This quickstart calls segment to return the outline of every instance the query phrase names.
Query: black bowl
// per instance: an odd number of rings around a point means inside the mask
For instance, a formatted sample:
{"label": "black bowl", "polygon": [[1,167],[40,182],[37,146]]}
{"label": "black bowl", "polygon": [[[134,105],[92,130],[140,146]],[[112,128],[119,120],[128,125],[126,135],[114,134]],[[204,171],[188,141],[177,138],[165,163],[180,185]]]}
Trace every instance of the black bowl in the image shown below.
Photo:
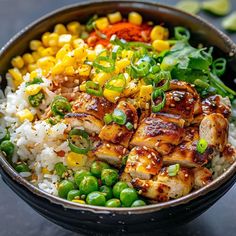
{"label": "black bowl", "polygon": [[[232,187],[236,180],[236,162],[224,173],[218,178],[208,185],[181,198],[167,202],[147,206],[139,208],[130,208],[110,209],[102,207],[83,205],[64,200],[46,193],[37,188],[17,174],[5,158],[1,154],[0,159],[0,171],[4,180],[10,187],[15,192],[38,212],[50,220],[66,228],[74,231],[88,233],[107,232],[115,234],[119,234],[122,232],[147,232],[152,230],[167,229],[190,221],[201,214],[212,205]],[[214,27],[198,17],[193,16],[171,7],[158,4],[154,2],[125,0],[113,1],[96,1],[77,4],[60,9],[40,19],[27,27],[14,37],[4,46],[0,52],[0,74],[3,78],[10,65],[11,58],[28,50],[28,44],[31,39],[39,38],[43,32],[51,30],[56,23],[65,23],[73,20],[86,21],[88,17],[96,13],[103,15],[112,11],[119,10],[124,16],[131,11],[138,11],[148,20],[152,20],[155,22],[164,22],[168,26],[172,26],[181,25],[189,28],[192,32],[192,43],[202,42],[205,45],[210,45],[215,47],[215,54],[225,56],[229,61],[227,71],[225,78],[225,83],[235,90],[236,87],[233,75],[236,69],[234,66],[236,59],[236,45],[225,35]],[[7,81],[4,78],[1,85],[3,89]]]}

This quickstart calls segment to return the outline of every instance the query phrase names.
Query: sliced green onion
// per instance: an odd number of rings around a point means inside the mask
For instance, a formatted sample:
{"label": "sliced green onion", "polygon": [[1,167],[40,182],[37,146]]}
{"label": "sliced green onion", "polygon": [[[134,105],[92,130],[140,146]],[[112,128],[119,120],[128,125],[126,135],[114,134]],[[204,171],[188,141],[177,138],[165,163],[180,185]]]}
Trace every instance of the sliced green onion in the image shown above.
{"label": "sliced green onion", "polygon": [[190,38],[190,33],[186,28],[179,26],[174,28],[174,33],[175,37],[177,40],[188,41]]}
{"label": "sliced green onion", "polygon": [[34,95],[30,95],[28,98],[28,100],[31,106],[34,107],[38,107],[42,102],[45,97],[43,93],[41,92],[38,93]]}
{"label": "sliced green onion", "polygon": [[118,51],[119,53],[121,51],[121,47],[119,45],[115,45],[112,50],[112,59],[114,60],[118,59],[117,58]]}
{"label": "sliced green onion", "polygon": [[135,48],[140,47],[148,49],[153,49],[153,47],[149,44],[144,43],[140,42],[127,42],[127,47],[132,47],[130,48],[135,47],[133,48],[137,47]]}
{"label": "sliced green onion", "polygon": [[203,154],[206,150],[208,146],[208,144],[206,140],[202,138],[198,141],[197,146],[197,151],[201,154]]}
{"label": "sliced green onion", "polygon": [[[106,83],[105,88],[107,88],[107,89],[119,92],[122,92],[124,89],[126,85],[126,80],[123,74],[119,74],[119,75],[113,77]],[[115,84],[119,84],[119,86],[113,85]]]}
{"label": "sliced green onion", "polygon": [[216,59],[214,62],[213,60],[212,68],[212,72],[216,75],[220,77],[221,76],[225,73],[226,67],[227,62],[225,58],[220,58]]}
{"label": "sliced green onion", "polygon": [[35,77],[32,81],[26,82],[25,85],[27,87],[30,85],[43,83],[43,80],[40,78]]}
{"label": "sliced green onion", "polygon": [[171,165],[167,168],[168,174],[168,175],[172,177],[177,175],[180,169],[180,164],[173,164],[175,165]]}
{"label": "sliced green onion", "polygon": [[128,122],[127,121],[126,125],[125,125],[128,130],[132,130],[134,126],[133,125],[132,123]]}
{"label": "sliced green onion", "polygon": [[70,112],[71,110],[71,105],[65,97],[61,96],[56,96],[52,102],[51,105],[51,109],[52,113],[54,116],[58,115],[62,117],[64,117],[65,113]]}
{"label": "sliced green onion", "polygon": [[85,131],[80,129],[74,128],[69,133],[69,139],[68,137],[69,146],[72,152],[78,153],[81,154],[87,154],[90,149],[90,142],[88,133]]}
{"label": "sliced green onion", "polygon": [[127,47],[127,42],[123,39],[119,39],[116,35],[112,35],[112,37],[110,39],[111,44],[115,45],[119,45],[122,49],[123,48]]}
{"label": "sliced green onion", "polygon": [[87,81],[86,84],[86,92],[89,94],[97,96],[102,96],[103,92],[101,86],[98,84],[92,81]]}
{"label": "sliced green onion", "polygon": [[[168,90],[170,85],[171,75],[169,71],[160,71],[156,76],[154,79],[155,84],[154,84],[157,89],[160,89],[164,91]],[[156,87],[156,84],[158,84],[162,81],[164,80],[165,81],[163,85]]]}
{"label": "sliced green onion", "polygon": [[121,110],[119,109],[115,109],[112,114],[112,118],[114,122],[120,125],[124,125],[126,122],[127,117],[125,113]]}
{"label": "sliced green onion", "polygon": [[145,77],[150,71],[153,63],[154,65],[155,61],[153,61],[153,59],[148,56],[144,56],[141,58],[136,62],[135,62],[138,56],[139,52],[135,52],[131,60],[131,67],[133,71],[137,77]]}
{"label": "sliced green onion", "polygon": [[200,79],[196,79],[194,82],[195,85],[202,88],[209,88],[210,85],[207,83]]}
{"label": "sliced green onion", "polygon": [[[166,96],[164,91],[160,89],[156,89],[158,90],[154,90],[151,97],[152,97],[152,112],[156,113],[163,109],[164,105],[165,107],[166,100]],[[160,96],[162,97],[162,101],[158,104],[156,105],[154,100],[158,97]]]}
{"label": "sliced green onion", "polygon": [[[96,58],[93,63],[93,66],[96,67],[96,68],[108,73],[113,72],[115,69],[115,64],[114,60],[108,57],[104,56],[100,56]],[[99,63],[101,62],[106,62],[110,64],[110,66],[104,66]]]}
{"label": "sliced green onion", "polygon": [[98,19],[98,15],[96,14],[90,18],[86,24],[85,29],[89,32],[91,32],[94,28],[94,24],[93,24],[96,19]]}
{"label": "sliced green onion", "polygon": [[110,114],[105,114],[104,119],[105,124],[110,124],[113,120],[112,115]]}

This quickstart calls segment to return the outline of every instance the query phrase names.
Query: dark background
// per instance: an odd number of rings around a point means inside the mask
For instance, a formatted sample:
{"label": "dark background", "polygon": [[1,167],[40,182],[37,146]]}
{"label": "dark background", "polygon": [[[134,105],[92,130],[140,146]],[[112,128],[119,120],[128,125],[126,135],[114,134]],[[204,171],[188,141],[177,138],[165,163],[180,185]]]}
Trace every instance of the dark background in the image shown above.
{"label": "dark background", "polygon": [[[77,235],[66,230],[46,220],[35,212],[18,197],[5,185],[0,176],[0,236],[56,236],[73,236]],[[171,232],[156,233],[154,235],[165,236],[169,235],[214,236],[232,236],[236,235],[236,199],[236,185],[211,208],[205,213],[190,223]],[[17,32],[31,22],[41,16],[50,11],[68,4],[79,2],[80,1],[70,0],[65,1],[61,0],[0,0],[0,48]],[[214,17],[208,14],[202,12],[199,14],[219,27],[222,18]],[[167,4],[175,4],[177,0],[163,0],[156,2],[161,2]],[[236,42],[236,33],[228,35]],[[234,4],[233,9],[236,10],[236,0],[230,0]],[[147,235],[153,235],[154,233],[150,233]]]}

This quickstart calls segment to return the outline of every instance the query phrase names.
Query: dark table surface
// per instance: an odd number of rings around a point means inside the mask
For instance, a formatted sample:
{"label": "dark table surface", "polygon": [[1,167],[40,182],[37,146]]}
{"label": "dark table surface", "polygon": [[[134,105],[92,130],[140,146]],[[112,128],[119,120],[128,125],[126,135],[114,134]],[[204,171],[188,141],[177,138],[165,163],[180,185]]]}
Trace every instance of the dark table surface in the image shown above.
{"label": "dark table surface", "polygon": [[[18,197],[5,185],[0,176],[0,236],[55,236],[65,236],[67,235],[74,236],[79,234],[72,233],[50,222],[31,209],[31,208]],[[210,236],[232,236],[236,235],[236,184],[231,190],[206,212],[190,223],[180,227],[173,232],[163,232],[163,234],[158,233],[159,236],[173,235]],[[12,36],[29,23],[48,12],[64,5],[79,2],[78,0],[66,0],[68,1],[59,0],[0,0],[0,47],[4,45]],[[217,18],[201,12],[200,15],[220,27],[221,18]],[[163,0],[158,2],[169,4],[174,4],[178,1],[172,0]],[[234,10],[236,10],[236,0],[231,0]],[[236,34],[230,34],[230,36],[236,43]]]}

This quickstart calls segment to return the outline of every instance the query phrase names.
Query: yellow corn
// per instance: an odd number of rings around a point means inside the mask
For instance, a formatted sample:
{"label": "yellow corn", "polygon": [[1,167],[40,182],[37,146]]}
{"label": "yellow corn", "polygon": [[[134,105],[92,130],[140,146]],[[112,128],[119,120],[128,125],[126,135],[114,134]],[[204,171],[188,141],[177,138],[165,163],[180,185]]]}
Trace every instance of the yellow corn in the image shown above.
{"label": "yellow corn", "polygon": [[118,10],[117,12],[109,14],[107,16],[111,24],[113,24],[121,21],[122,20],[122,16],[120,12]]}
{"label": "yellow corn", "polygon": [[38,77],[38,73],[36,71],[32,71],[30,74],[30,80],[34,80],[33,79]]}
{"label": "yellow corn", "polygon": [[21,56],[16,56],[18,57],[14,57],[11,61],[12,66],[15,67],[19,69],[23,67],[24,65],[24,61]]}
{"label": "yellow corn", "polygon": [[70,44],[72,41],[72,35],[70,34],[63,34],[59,36],[58,42],[58,46],[61,47],[65,45],[66,44]]}
{"label": "yellow corn", "polygon": [[56,57],[57,60],[63,60],[63,59],[67,53],[68,54],[71,50],[72,52],[72,47],[68,44],[66,44],[57,52]]}
{"label": "yellow corn", "polygon": [[118,98],[119,99],[120,94],[121,93],[113,90],[110,90],[105,88],[103,94],[106,99],[113,103],[117,102]]}
{"label": "yellow corn", "polygon": [[46,47],[50,46],[49,45],[49,40],[50,32],[46,32],[42,35],[42,39],[41,37],[43,45]]}
{"label": "yellow corn", "polygon": [[42,46],[42,45],[41,41],[37,40],[33,40],[31,41],[30,42],[30,49],[33,51],[39,50],[37,49]]}
{"label": "yellow corn", "polygon": [[45,47],[41,46],[37,49],[38,54],[39,52],[40,58],[42,57],[42,53],[45,49]]}
{"label": "yellow corn", "polygon": [[77,38],[78,39],[74,39],[72,45],[73,43],[73,47],[76,48],[80,46],[84,46],[84,47],[88,44],[85,44],[83,39]]}
{"label": "yellow corn", "polygon": [[20,71],[23,76],[28,72],[27,67],[24,67],[20,69]]}
{"label": "yellow corn", "polygon": [[116,61],[115,66],[116,64],[115,69],[115,73],[121,73],[129,64],[130,66],[130,60],[128,58],[124,58],[118,61]]}
{"label": "yellow corn", "polygon": [[29,111],[31,110],[25,109],[16,113],[16,116],[19,118],[20,122],[24,122],[27,118],[27,120],[32,121],[34,119],[34,115]]}
{"label": "yellow corn", "polygon": [[52,33],[47,37],[49,37],[48,40],[48,45],[52,47],[54,46],[58,46],[58,42],[59,36],[57,33]]}
{"label": "yellow corn", "polygon": [[80,23],[76,21],[72,21],[74,22],[69,22],[71,23],[67,24],[67,28],[69,32],[73,35],[78,35],[80,31]]}
{"label": "yellow corn", "polygon": [[91,66],[84,64],[80,66],[77,70],[77,72],[78,72],[80,76],[86,76],[86,77],[90,75],[91,70]]}
{"label": "yellow corn", "polygon": [[100,73],[96,73],[94,76],[93,80],[94,82],[99,84],[100,86],[104,86],[105,83],[110,79],[111,75],[107,73],[103,72],[98,72]]}
{"label": "yellow corn", "polygon": [[64,71],[65,67],[62,62],[57,62],[51,70],[52,75],[60,74]]}
{"label": "yellow corn", "polygon": [[80,60],[87,56],[87,52],[85,47],[82,45],[78,46],[78,47],[74,49],[74,54],[75,58]]}
{"label": "yellow corn", "polygon": [[128,21],[133,24],[137,25],[141,25],[142,23],[142,17],[139,13],[135,12],[130,12],[128,16]]}
{"label": "yellow corn", "polygon": [[22,58],[23,58],[25,64],[30,64],[34,63],[34,57],[29,53],[25,53]]}
{"label": "yellow corn", "polygon": [[68,166],[71,167],[80,167],[84,166],[87,160],[87,156],[85,155],[72,152],[69,152],[66,159],[67,163]]}
{"label": "yellow corn", "polygon": [[87,49],[87,59],[90,61],[94,61],[96,58],[96,52],[93,50],[91,50]]}
{"label": "yellow corn", "polygon": [[58,35],[67,34],[67,30],[65,26],[62,24],[59,24],[55,25],[54,29],[54,33],[57,33]]}
{"label": "yellow corn", "polygon": [[74,200],[71,201],[73,202],[83,204],[85,204],[85,201],[83,200],[74,199]]}
{"label": "yellow corn", "polygon": [[35,61],[37,61],[41,56],[39,52],[35,51],[36,52],[32,52],[32,55]]}
{"label": "yellow corn", "polygon": [[52,56],[56,55],[56,54],[58,50],[58,48],[56,47],[50,47],[46,48],[41,51],[41,55],[42,57],[47,56]]}
{"label": "yellow corn", "polygon": [[41,170],[42,174],[50,174],[50,171],[45,167],[44,166]]}
{"label": "yellow corn", "polygon": [[55,58],[51,56],[48,56],[40,58],[37,62],[37,66],[41,68],[41,69],[48,70],[54,66],[55,62]]}
{"label": "yellow corn", "polygon": [[75,61],[75,59],[74,55],[69,52],[69,53],[65,55],[62,61],[62,63],[66,68],[66,66],[70,66],[74,65]]}
{"label": "yellow corn", "polygon": [[134,52],[131,50],[122,50],[121,55],[122,59],[123,58],[131,59],[132,57]]}
{"label": "yellow corn", "polygon": [[38,93],[42,88],[41,85],[37,84],[33,84],[28,86],[25,88],[25,93],[28,95],[34,95]]}
{"label": "yellow corn", "polygon": [[159,25],[158,25],[154,27],[151,32],[150,35],[152,41],[157,40],[163,40],[165,35],[165,28]]}
{"label": "yellow corn", "polygon": [[95,21],[96,27],[100,30],[102,30],[108,27],[109,23],[108,18],[106,17],[102,17],[100,18]]}
{"label": "yellow corn", "polygon": [[86,90],[86,83],[84,83],[80,85],[80,91],[85,92]]}
{"label": "yellow corn", "polygon": [[160,52],[165,50],[169,50],[170,49],[170,45],[168,41],[160,40],[154,40],[152,44],[153,48]]}
{"label": "yellow corn", "polygon": [[122,94],[124,95],[122,96],[128,97],[126,96],[130,96],[137,93],[140,89],[139,82],[137,80],[133,80],[129,82],[128,82],[126,87]]}
{"label": "yellow corn", "polygon": [[140,107],[145,108],[146,108],[146,103],[148,103],[151,99],[151,95],[153,90],[152,85],[144,85],[140,87],[139,98],[139,103]]}
{"label": "yellow corn", "polygon": [[37,65],[38,64],[29,64],[27,67],[28,72],[30,72],[34,71],[38,68]]}
{"label": "yellow corn", "polygon": [[64,71],[65,75],[71,76],[75,74],[75,71],[73,66],[70,66],[66,67]]}
{"label": "yellow corn", "polygon": [[8,71],[10,74],[13,80],[16,87],[18,87],[23,81],[22,75],[20,71],[18,70],[20,69],[14,68],[10,69]]}

